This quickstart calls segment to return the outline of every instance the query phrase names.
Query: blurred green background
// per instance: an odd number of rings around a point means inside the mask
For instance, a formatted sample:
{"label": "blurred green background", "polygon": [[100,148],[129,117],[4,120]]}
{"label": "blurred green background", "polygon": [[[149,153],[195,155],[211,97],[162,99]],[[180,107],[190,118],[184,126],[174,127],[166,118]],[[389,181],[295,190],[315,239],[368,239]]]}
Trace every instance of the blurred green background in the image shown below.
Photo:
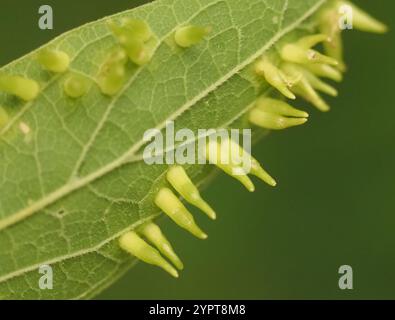
{"label": "blurred green background", "polygon": [[[273,133],[253,149],[254,154],[279,181],[279,187],[271,189],[262,183],[257,183],[257,191],[252,195],[233,179],[222,174],[203,194],[218,212],[219,218],[214,224],[200,214],[195,216],[210,236],[206,241],[196,240],[166,219],[162,219],[163,228],[187,266],[179,280],[174,280],[160,270],[142,263],[132,269],[120,280],[98,297],[104,299],[328,299],[395,299],[395,106],[393,101],[395,89],[395,40],[394,31],[382,37],[348,30],[345,35],[349,71],[340,87],[340,98],[330,100],[333,110],[325,115],[306,107],[312,116],[309,123],[302,127]],[[1,0],[0,38],[3,44],[0,55],[0,66],[5,64],[46,42],[58,34],[89,21],[136,6],[147,1],[125,0],[100,1],[96,0],[45,0]],[[391,30],[395,30],[395,2],[388,0],[374,1],[355,1],[389,25]],[[43,3],[54,7],[54,31],[42,31],[37,28],[38,8]],[[352,265],[354,272],[354,290],[341,291],[338,287],[338,267],[345,264]],[[303,100],[298,102],[299,107],[305,107]]]}

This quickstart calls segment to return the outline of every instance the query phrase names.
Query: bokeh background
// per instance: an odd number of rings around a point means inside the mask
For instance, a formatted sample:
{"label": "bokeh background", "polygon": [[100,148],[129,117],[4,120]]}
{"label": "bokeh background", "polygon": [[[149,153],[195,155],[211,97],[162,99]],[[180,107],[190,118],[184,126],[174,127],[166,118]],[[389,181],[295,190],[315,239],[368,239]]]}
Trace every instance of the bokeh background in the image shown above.
{"label": "bokeh background", "polygon": [[[340,98],[330,100],[333,109],[330,113],[322,114],[308,107],[311,117],[309,123],[302,127],[274,133],[255,147],[254,154],[279,181],[279,187],[272,189],[258,182],[256,192],[252,195],[233,179],[222,174],[203,194],[219,213],[219,218],[214,224],[200,214],[196,214],[200,224],[210,234],[207,241],[196,240],[163,218],[161,224],[187,266],[179,280],[174,280],[160,270],[142,263],[133,268],[122,278],[98,297],[102,299],[376,299],[395,299],[395,88],[395,0],[366,1],[355,1],[388,24],[393,31],[383,37],[349,30],[345,35],[347,58],[349,69],[344,82],[339,86]],[[55,36],[82,24],[147,2],[143,0],[67,0],[1,0],[0,38],[2,45],[0,52],[0,66],[5,64],[50,40]],[[37,28],[38,6],[49,3],[54,9],[54,31],[42,31]],[[352,266],[354,271],[354,289],[343,291],[338,288],[338,267],[346,264]],[[304,108],[306,103],[299,101],[298,106]]]}

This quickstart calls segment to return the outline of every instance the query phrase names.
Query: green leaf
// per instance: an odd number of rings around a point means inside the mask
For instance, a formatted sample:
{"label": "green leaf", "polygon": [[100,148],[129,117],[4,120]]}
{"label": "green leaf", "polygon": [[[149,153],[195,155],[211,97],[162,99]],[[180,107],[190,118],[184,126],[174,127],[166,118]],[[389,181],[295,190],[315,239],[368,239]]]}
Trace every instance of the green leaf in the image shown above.
{"label": "green leaf", "polygon": [[[121,91],[113,97],[104,96],[95,84],[81,99],[68,98],[63,91],[63,83],[69,74],[53,75],[43,70],[37,62],[34,52],[0,69],[0,73],[21,75],[39,82],[41,91],[36,100],[26,103],[0,92],[0,104],[6,107],[10,120],[0,131],[0,298],[59,299],[90,298],[118,278],[137,261],[120,250],[116,240],[121,234],[161,214],[152,201],[159,188],[167,184],[163,176],[167,165],[146,165],[140,157],[144,143],[142,138],[145,131],[151,128],[163,129],[167,120],[176,120],[176,128],[188,128],[194,131],[200,128],[224,128],[232,125],[240,127],[246,122],[243,116],[259,93],[270,89],[256,83],[251,77],[250,64],[271,48],[286,35],[292,35],[326,0],[158,0],[147,5],[119,14],[112,18],[130,17],[144,20],[149,24],[155,36],[155,53],[150,63],[141,67],[128,65],[128,81]],[[59,37],[44,47],[65,51],[71,58],[70,71],[94,80],[104,59],[116,42],[104,19],[81,27]],[[189,49],[181,49],[175,45],[172,37],[177,27],[188,24],[210,26],[211,32],[204,41]],[[38,284],[40,276],[39,265],[51,264],[54,274],[54,290],[40,290]],[[200,185],[211,176],[212,166],[187,166],[191,179]],[[21,131],[21,125],[31,128],[27,138]]]}

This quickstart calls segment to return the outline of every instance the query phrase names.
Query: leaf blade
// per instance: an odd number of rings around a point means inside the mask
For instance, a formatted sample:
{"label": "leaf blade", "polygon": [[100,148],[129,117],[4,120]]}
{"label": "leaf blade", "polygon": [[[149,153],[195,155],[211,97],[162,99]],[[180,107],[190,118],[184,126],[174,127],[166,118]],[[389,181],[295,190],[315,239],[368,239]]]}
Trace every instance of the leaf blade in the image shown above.
{"label": "leaf blade", "polygon": [[[251,1],[248,14],[240,12],[240,4],[237,0],[217,1],[190,1],[190,13],[185,10],[183,1],[160,1],[122,15],[148,19],[154,31],[161,40],[152,63],[146,68],[139,69],[118,96],[118,105],[113,98],[104,98],[97,92],[90,93],[89,98],[73,106],[68,100],[62,100],[61,92],[56,80],[45,88],[41,98],[25,108],[26,112],[19,116],[7,130],[5,147],[0,150],[5,159],[16,159],[13,173],[7,172],[4,164],[0,169],[3,176],[17,174],[18,168],[29,163],[24,172],[35,172],[36,176],[20,180],[14,189],[3,180],[0,185],[2,195],[9,203],[0,202],[0,260],[9,262],[0,265],[0,287],[7,286],[10,280],[24,278],[27,271],[32,279],[38,264],[51,262],[57,264],[91,252],[96,252],[114,240],[118,235],[159,214],[151,199],[160,186],[164,185],[163,177],[164,167],[149,167],[139,162],[129,163],[129,159],[137,154],[143,145],[142,134],[147,128],[157,127],[162,130],[167,119],[177,120],[176,126],[197,129],[204,123],[207,128],[228,126],[243,113],[256,96],[256,87],[241,74],[253,60],[270,48],[282,37],[293,30],[320,7],[324,1],[271,1],[272,8],[268,8],[265,1]],[[73,60],[72,69],[90,77],[97,72],[98,66],[86,63],[93,50],[104,51],[114,45],[114,40],[101,21],[78,30],[78,37],[72,32],[60,40],[67,51],[67,41],[74,41],[84,47],[86,41],[95,31],[103,35],[97,37],[100,46],[91,48]],[[204,47],[194,51],[177,52],[169,38],[180,23],[204,23],[208,20],[215,24],[213,36],[204,45],[215,60],[204,51]],[[20,120],[39,125],[32,128],[35,133],[34,145],[26,146],[22,140],[10,136]],[[195,181],[203,181],[208,170],[192,166],[188,169]],[[282,23],[268,33],[265,29],[274,11]],[[47,132],[38,133],[40,127],[48,128],[47,121],[50,128],[62,127],[67,134],[58,133],[55,138]],[[224,46],[235,36],[238,40],[236,51],[227,52]],[[183,63],[189,63],[188,76],[181,79],[185,70],[176,69]],[[243,35],[258,27],[262,34],[252,37]],[[57,153],[47,146],[63,146],[67,153]],[[259,18],[255,18],[258,7],[269,13]],[[34,77],[41,71],[35,69],[24,74]],[[11,65],[12,72],[20,72],[21,66]],[[226,11],[233,12],[226,21],[222,17]],[[153,21],[158,16],[166,16],[165,21]],[[24,157],[14,150],[20,149],[29,156]],[[134,128],[143,118],[145,126]],[[166,106],[157,108],[166,96]],[[81,130],[81,117],[85,123],[87,129]],[[28,56],[23,63],[30,64],[32,57]],[[218,61],[227,61],[228,65],[220,66]],[[9,102],[6,97],[0,95],[0,101]],[[32,205],[28,201],[33,194],[35,198]],[[206,78],[200,79],[202,67]],[[11,252],[8,247],[12,241],[14,248]],[[126,108],[131,104],[135,104],[131,111]],[[178,13],[171,20],[171,12]],[[59,218],[61,210],[67,214]],[[75,172],[80,172],[80,177],[75,178]],[[42,167],[48,168],[48,172],[42,172]],[[150,91],[155,86],[154,97]],[[191,84],[183,87],[185,81]],[[104,57],[99,55],[97,62]],[[50,122],[46,117],[50,113]],[[114,140],[120,143],[114,146]]]}

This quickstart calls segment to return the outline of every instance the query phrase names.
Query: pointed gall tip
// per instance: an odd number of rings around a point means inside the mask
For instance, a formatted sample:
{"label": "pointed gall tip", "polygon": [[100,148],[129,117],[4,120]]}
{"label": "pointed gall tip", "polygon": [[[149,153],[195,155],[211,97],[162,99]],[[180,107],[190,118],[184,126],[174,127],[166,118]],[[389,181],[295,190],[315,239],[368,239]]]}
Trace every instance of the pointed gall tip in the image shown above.
{"label": "pointed gall tip", "polygon": [[170,244],[165,244],[158,248],[162,254],[164,254],[170,261],[178,270],[183,270],[184,266],[183,262],[181,260],[176,254]]}
{"label": "pointed gall tip", "polygon": [[184,269],[184,265],[182,261],[177,257],[179,256],[173,255],[171,256],[169,256],[169,260],[174,264],[177,269],[181,271],[182,270]]}
{"label": "pointed gall tip", "polygon": [[197,237],[202,240],[206,240],[208,237],[208,235],[207,234],[203,232],[204,233],[202,233]]}
{"label": "pointed gall tip", "polygon": [[[276,180],[269,175],[267,174],[266,173],[264,177],[263,177],[258,175],[258,177],[268,184],[268,185],[273,187],[277,186],[277,184]],[[264,181],[263,179],[264,178]]]}
{"label": "pointed gall tip", "polygon": [[322,112],[326,112],[330,111],[330,107],[326,102],[326,101],[322,99],[318,94],[317,96],[310,100],[310,101],[316,108]]}
{"label": "pointed gall tip", "polygon": [[173,271],[169,272],[170,275],[177,279],[179,278],[179,272],[178,274],[177,270],[173,269]]}
{"label": "pointed gall tip", "polygon": [[287,98],[293,100],[297,99],[296,98],[296,95],[289,89],[290,85],[290,84],[285,82],[280,85],[279,85],[275,88]]}
{"label": "pointed gall tip", "polygon": [[179,270],[183,270],[184,266],[182,261],[181,260],[174,251],[172,247],[170,245],[164,244],[161,248],[157,248],[176,266],[176,268]]}
{"label": "pointed gall tip", "polygon": [[175,253],[171,247],[168,247],[164,246],[162,252],[170,261],[178,270],[182,270],[184,269],[184,265],[182,261],[180,259]]}
{"label": "pointed gall tip", "polygon": [[164,259],[161,256],[160,258],[157,262],[156,265],[161,268],[169,274],[175,278],[177,278],[179,277],[179,273],[178,272],[173,266]]}
{"label": "pointed gall tip", "polygon": [[255,191],[255,187],[251,180],[246,176],[248,180],[245,180],[245,182],[242,182],[243,184],[249,192],[253,192]]}
{"label": "pointed gall tip", "polygon": [[322,58],[322,62],[325,63],[326,63],[335,67],[339,66],[340,64],[339,60],[335,58],[328,56],[322,55],[321,58]]}
{"label": "pointed gall tip", "polygon": [[388,27],[382,22],[372,16],[352,3],[351,2],[347,2],[348,5],[350,5],[353,11],[353,22],[354,28],[362,31],[381,34],[386,32],[388,31]]}
{"label": "pointed gall tip", "polygon": [[246,188],[249,192],[253,192],[255,191],[255,187],[253,183],[250,178],[246,175],[235,175],[234,177],[242,183]]}
{"label": "pointed gall tip", "polygon": [[325,64],[312,64],[307,66],[308,70],[314,74],[315,76],[327,78],[337,82],[341,82],[343,79],[343,75],[341,71],[339,70],[339,66],[335,67]]}
{"label": "pointed gall tip", "polygon": [[191,234],[198,238],[203,240],[208,238],[208,235],[203,231],[194,223],[195,224],[191,225],[189,229],[187,229]]}
{"label": "pointed gall tip", "polygon": [[195,205],[202,210],[210,219],[215,220],[217,219],[216,213],[205,201],[201,199],[198,204]]}
{"label": "pointed gall tip", "polygon": [[[292,109],[292,112],[289,112],[289,114],[286,114],[286,116],[298,118],[308,118],[309,116],[310,115],[306,112],[301,110],[296,109]],[[292,119],[294,118],[289,118]]]}
{"label": "pointed gall tip", "polygon": [[288,91],[286,94],[283,92],[284,95],[288,98],[292,100],[296,100],[296,95],[294,94],[289,90]]}
{"label": "pointed gall tip", "polygon": [[388,32],[389,32],[389,27],[385,24],[381,22],[377,22],[377,23],[374,28],[371,29],[370,32],[380,34],[384,34]]}
{"label": "pointed gall tip", "polygon": [[309,57],[308,55],[309,60],[313,63],[321,63],[330,65],[336,67],[340,65],[339,61],[337,59],[327,55],[322,54],[319,52],[314,50],[310,50],[309,53]]}
{"label": "pointed gall tip", "polygon": [[282,118],[283,122],[281,124],[282,129],[290,128],[292,127],[299,126],[304,124],[309,120],[306,118]]}
{"label": "pointed gall tip", "polygon": [[214,211],[206,201],[204,201],[199,192],[198,188],[194,185],[192,181],[188,176],[185,170],[182,166],[173,166],[168,170],[167,175],[167,179],[170,183],[180,194],[186,201],[197,207],[203,211],[209,218],[215,220],[216,216]]}
{"label": "pointed gall tip", "polygon": [[326,106],[322,106],[320,109],[321,112],[328,112],[332,109],[327,105]]}
{"label": "pointed gall tip", "polygon": [[[340,72],[345,73],[347,70],[347,65],[343,62],[341,62],[338,66],[337,64],[337,68]],[[343,80],[343,77],[342,78]]]}
{"label": "pointed gall tip", "polygon": [[251,173],[270,186],[275,187],[277,184],[276,180],[272,177],[256,162],[253,165]]}
{"label": "pointed gall tip", "polygon": [[284,83],[280,86],[275,87],[287,98],[292,99],[290,100],[295,100],[296,98],[295,94],[294,94]]}
{"label": "pointed gall tip", "polygon": [[211,220],[216,220],[217,216],[216,213],[207,203],[203,202],[201,203],[198,204],[200,205],[196,205],[199,209],[203,211]]}
{"label": "pointed gall tip", "polygon": [[252,174],[253,174],[259,178],[261,180],[269,185],[274,187],[277,184],[274,178],[273,178],[265,171],[260,167],[261,168],[255,168],[252,170]]}
{"label": "pointed gall tip", "polygon": [[385,34],[383,33],[386,33],[390,31],[389,25],[388,27],[387,25],[383,23],[382,25],[381,32],[381,33]]}
{"label": "pointed gall tip", "polygon": [[[333,69],[331,74],[327,75],[327,79],[328,78],[334,81],[339,83],[343,81],[343,76],[341,68],[342,68],[342,64],[340,64],[340,65],[335,68],[337,69]],[[345,70],[344,66],[343,69]]]}
{"label": "pointed gall tip", "polygon": [[177,268],[177,269],[182,270],[183,266],[182,262],[175,252],[170,243],[162,232],[159,226],[150,221],[142,225],[137,229],[137,232],[142,235],[155,246],[157,250],[170,260]]}
{"label": "pointed gall tip", "polygon": [[277,182],[273,179],[274,180],[270,181],[269,185],[273,187],[276,187],[277,186]]}
{"label": "pointed gall tip", "polygon": [[217,218],[217,216],[215,212],[213,211],[208,213],[207,212],[208,217],[212,220],[216,220]]}
{"label": "pointed gall tip", "polygon": [[199,239],[200,239],[204,240],[208,238],[208,235],[197,225],[195,221],[190,221],[186,229],[193,235]]}
{"label": "pointed gall tip", "polygon": [[271,63],[267,57],[263,57],[255,66],[255,72],[259,75],[264,77],[267,82],[281,93],[286,97],[293,100],[296,99],[295,95],[289,89],[290,85],[285,76],[281,72],[278,67]]}
{"label": "pointed gall tip", "polygon": [[328,91],[328,94],[334,97],[338,97],[339,93],[338,90],[335,89],[333,90],[329,93]]}
{"label": "pointed gall tip", "polygon": [[177,270],[170,264],[165,260],[163,258],[163,261],[162,261],[158,264],[157,265],[173,277],[175,278],[179,278],[179,274]]}

